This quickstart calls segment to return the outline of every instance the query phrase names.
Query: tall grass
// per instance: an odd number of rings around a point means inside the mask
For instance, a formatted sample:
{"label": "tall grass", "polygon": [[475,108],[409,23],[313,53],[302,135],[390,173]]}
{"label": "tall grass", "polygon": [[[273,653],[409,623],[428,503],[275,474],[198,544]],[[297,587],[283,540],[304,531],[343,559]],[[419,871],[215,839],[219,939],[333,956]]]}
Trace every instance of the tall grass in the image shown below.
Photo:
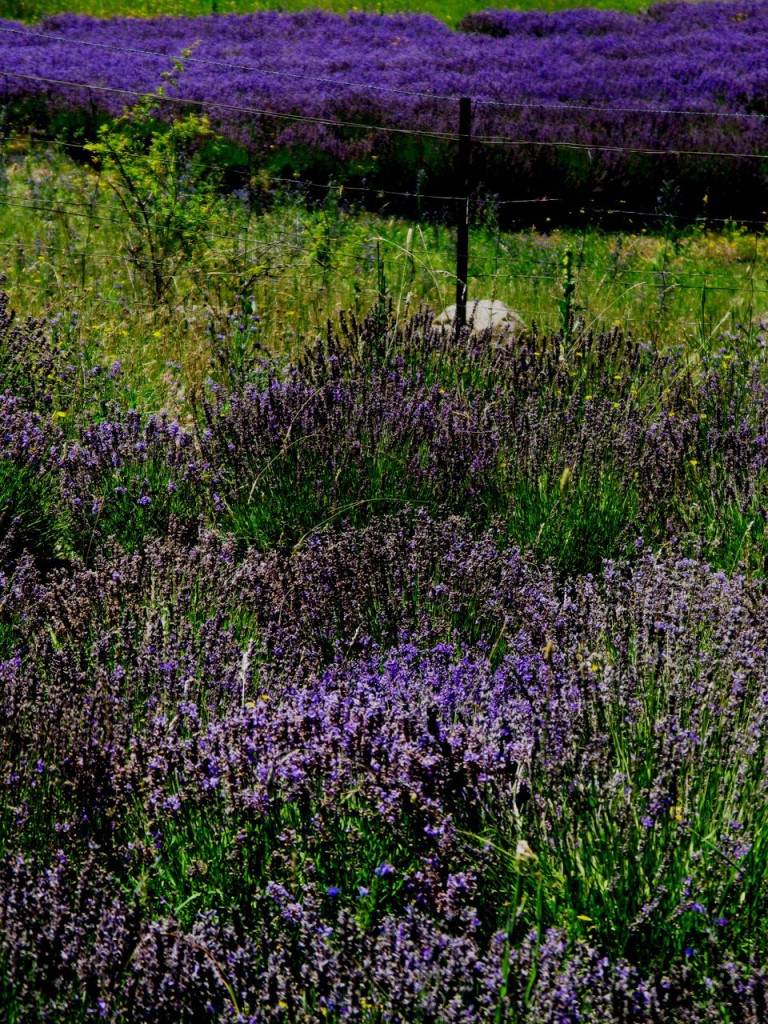
{"label": "tall grass", "polygon": [[[329,187],[322,202],[304,188],[263,178],[221,200],[202,230],[208,231],[203,258],[178,264],[163,305],[149,303],[133,256],[131,232],[119,205],[93,172],[61,156],[55,148],[27,153],[15,143],[0,204],[0,260],[12,300],[30,313],[78,314],[77,345],[99,352],[102,362],[123,361],[123,383],[152,408],[161,403],[176,412],[185,406],[190,382],[200,382],[208,372],[211,353],[230,368],[258,359],[259,350],[297,352],[306,341],[324,333],[327,319],[346,309],[362,316],[378,299],[382,284],[392,299],[395,315],[403,318],[424,302],[437,312],[454,300],[454,232],[438,219],[417,223],[357,206],[353,193]],[[765,238],[734,224],[717,231],[698,225],[656,235],[639,223],[620,233],[585,224],[583,229],[552,227],[547,210],[533,229],[500,231],[489,206],[471,230],[469,297],[500,299],[516,310],[527,324],[547,331],[562,326],[565,288],[569,288],[569,314],[596,331],[618,324],[656,345],[683,342],[692,352],[706,351],[724,331],[750,325],[768,309],[768,292],[758,270],[768,253]],[[571,268],[568,282],[563,271],[566,257]]]}
{"label": "tall grass", "polygon": [[[315,8],[341,13],[357,10],[386,14],[405,12],[430,14],[450,24],[456,24],[468,14],[488,6],[476,0],[360,0],[354,4],[346,0],[180,0],[176,3],[171,0],[7,0],[2,9],[3,17],[32,21],[63,12],[91,15],[97,17],[125,17],[190,16],[231,13],[247,13],[264,10],[294,11]],[[521,0],[514,5],[520,9],[559,10],[580,7],[611,9],[633,12],[642,10],[649,5],[642,0]]]}

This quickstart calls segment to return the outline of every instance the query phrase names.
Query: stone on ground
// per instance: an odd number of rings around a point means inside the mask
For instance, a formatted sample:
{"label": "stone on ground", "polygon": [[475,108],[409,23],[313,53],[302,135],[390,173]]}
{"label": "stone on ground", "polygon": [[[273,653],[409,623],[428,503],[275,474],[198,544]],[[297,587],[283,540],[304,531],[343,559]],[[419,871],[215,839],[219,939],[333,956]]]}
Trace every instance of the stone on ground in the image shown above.
{"label": "stone on ground", "polygon": [[[491,332],[495,340],[504,335],[505,340],[510,340],[525,329],[525,323],[516,312],[499,300],[480,299],[467,302],[467,323],[473,333]],[[452,326],[455,321],[456,304],[449,306],[434,319],[435,326],[440,327]]]}

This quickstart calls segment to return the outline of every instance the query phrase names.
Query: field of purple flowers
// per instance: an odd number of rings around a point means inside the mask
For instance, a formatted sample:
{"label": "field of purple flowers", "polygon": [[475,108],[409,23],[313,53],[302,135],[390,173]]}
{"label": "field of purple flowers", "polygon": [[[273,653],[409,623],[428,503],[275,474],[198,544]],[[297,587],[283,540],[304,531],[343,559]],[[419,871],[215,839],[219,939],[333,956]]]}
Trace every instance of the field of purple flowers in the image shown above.
{"label": "field of purple flowers", "polygon": [[0,68],[6,100],[15,103],[17,116],[67,129],[92,125],[103,112],[114,114],[155,86],[173,55],[194,47],[168,109],[177,114],[180,101],[207,112],[218,129],[259,164],[284,172],[322,171],[342,160],[351,176],[412,191],[445,188],[451,184],[452,144],[447,138],[457,131],[457,95],[474,97],[475,173],[480,186],[506,197],[548,194],[576,198],[593,194],[655,199],[662,181],[677,180],[693,213],[701,211],[706,193],[710,208],[731,216],[766,189],[765,156],[768,140],[768,76],[763,58],[768,34],[766,4],[753,0],[657,4],[641,15],[583,9],[558,13],[489,11],[467,17],[457,33],[429,16],[268,12],[245,16],[107,20],[61,15],[25,29],[19,22],[0,22]]}
{"label": "field of purple flowers", "polygon": [[[311,343],[285,323],[285,344],[264,329],[254,296],[211,307],[197,279],[185,305],[172,290],[202,251],[190,239],[227,224],[205,146],[258,182],[258,170],[300,173],[323,165],[408,190],[449,183],[457,94],[474,96],[477,180],[501,194],[632,190],[733,206],[765,184],[768,13],[761,2],[656,5],[645,14],[480,12],[455,32],[427,17],[308,14],[105,22],[63,15],[35,27],[0,21],[0,70],[4,82],[2,187],[10,224],[30,207],[64,221],[89,207],[78,280],[62,277],[55,231],[34,241],[33,283],[55,273],[57,311],[32,320],[0,292],[0,1024],[205,1024],[761,1024],[768,1016],[768,383],[765,322],[754,316],[759,238],[732,261],[749,263],[749,298],[710,332],[667,347],[658,334],[590,331],[567,298],[571,252],[566,248],[560,333],[528,327],[515,338],[437,330],[428,310],[400,317],[380,264],[377,303],[368,316],[340,315]],[[145,390],[110,353],[117,327],[138,348],[128,297],[100,324],[85,267],[92,229],[120,261],[155,270],[152,353],[167,361],[171,318],[183,319],[194,360],[145,367]],[[79,152],[100,156],[92,178],[20,161],[6,125],[86,136],[129,103],[134,111]],[[171,165],[178,139],[153,117],[189,107],[207,113],[224,141],[195,118],[176,121],[190,160]],[[93,214],[100,188],[112,188],[132,229],[121,234],[115,206]],[[741,155],[650,159],[655,149]],[[171,58],[193,45],[174,77]]]}
{"label": "field of purple flowers", "polygon": [[765,1019],[768,891],[768,734],[765,462],[768,408],[763,335],[743,330],[706,358],[653,348],[620,333],[528,336],[509,349],[484,336],[440,334],[425,313],[398,327],[380,307],[363,324],[347,317],[291,366],[263,355],[235,373],[219,373],[196,398],[192,425],[125,406],[120,367],[89,362],[76,315],[35,322],[14,317],[4,301],[0,321],[0,719],[0,1007],[7,1022],[408,1022],[759,1022]]}

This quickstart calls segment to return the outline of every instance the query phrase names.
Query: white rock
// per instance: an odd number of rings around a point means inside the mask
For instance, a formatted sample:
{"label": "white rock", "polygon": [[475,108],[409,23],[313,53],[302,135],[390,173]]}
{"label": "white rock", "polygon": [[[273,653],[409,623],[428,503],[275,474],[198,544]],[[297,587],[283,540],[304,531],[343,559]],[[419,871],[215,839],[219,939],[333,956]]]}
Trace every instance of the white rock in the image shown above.
{"label": "white rock", "polygon": [[[499,300],[480,299],[467,302],[467,322],[474,334],[491,330],[495,340],[503,335],[506,340],[510,340],[525,329],[526,325],[518,314]],[[454,325],[456,314],[456,304],[449,306],[434,319],[435,326],[444,327]]]}

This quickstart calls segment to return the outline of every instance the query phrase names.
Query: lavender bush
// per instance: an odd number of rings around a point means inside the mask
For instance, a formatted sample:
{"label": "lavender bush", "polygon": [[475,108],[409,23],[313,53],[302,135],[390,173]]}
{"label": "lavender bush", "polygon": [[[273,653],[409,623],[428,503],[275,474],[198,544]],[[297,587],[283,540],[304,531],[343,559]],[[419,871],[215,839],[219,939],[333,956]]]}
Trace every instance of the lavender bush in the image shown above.
{"label": "lavender bush", "polygon": [[404,326],[382,324],[378,312],[362,322],[345,322],[291,367],[263,358],[239,376],[220,372],[197,400],[197,422],[183,426],[165,412],[144,415],[126,405],[118,367],[87,366],[88,355],[72,325],[16,324],[6,313],[4,343],[9,355],[9,382],[19,379],[20,395],[6,393],[5,467],[34,476],[57,509],[49,524],[57,550],[89,557],[110,538],[127,548],[141,546],[145,535],[165,535],[174,519],[194,533],[199,519],[231,532],[246,546],[302,545],[314,529],[365,525],[378,516],[408,509],[464,516],[476,532],[489,528],[566,572],[598,570],[603,558],[628,555],[639,536],[654,547],[664,543],[733,572],[742,562],[752,572],[763,572],[765,439],[768,401],[760,367],[761,339],[746,332],[722,339],[730,346],[689,365],[684,352],[660,352],[621,334],[540,337],[535,332],[511,349],[496,347],[492,339],[467,335],[455,340],[433,329],[429,313],[419,314]]}
{"label": "lavender bush", "polygon": [[[14,21],[0,24],[0,71],[6,72],[6,97],[24,117],[42,105],[45,119],[75,112],[91,124],[98,111],[117,115],[136,95],[97,91],[100,86],[146,94],[183,49],[197,43],[175,96],[208,114],[219,131],[273,169],[320,172],[343,161],[354,175],[414,191],[448,186],[445,133],[456,133],[458,95],[475,98],[475,136],[508,140],[512,145],[476,145],[474,160],[478,182],[505,196],[514,180],[514,199],[529,192],[579,196],[594,190],[655,198],[663,180],[684,183],[693,208],[708,194],[710,211],[719,204],[732,216],[740,187],[746,204],[765,183],[761,161],[747,159],[766,151],[766,79],[761,58],[768,33],[764,4],[753,0],[731,2],[655,4],[642,16],[583,9],[558,13],[489,11],[467,17],[460,33],[427,16],[351,14],[341,17],[321,12],[140,20],[57,16],[25,30]],[[436,136],[405,136],[355,125],[411,129]],[[695,156],[649,156],[644,151],[695,151]],[[92,84],[93,88],[34,81],[40,77]],[[307,123],[253,111],[266,111],[315,119]],[[732,153],[737,159],[700,154]],[[566,149],[569,144],[594,148]]]}
{"label": "lavender bush", "polygon": [[[285,609],[262,599],[264,575],[287,574],[307,588],[316,556],[269,565],[252,556],[239,566],[223,541],[206,534],[194,548],[172,541],[44,581],[24,562],[6,582],[5,614],[14,622],[13,654],[3,665],[3,758],[7,765],[2,930],[8,1005],[53,1019],[78,1019],[89,1011],[120,1019],[382,1019],[698,1020],[705,1007],[731,1001],[735,1019],[759,1019],[765,879],[765,750],[759,651],[764,633],[762,587],[717,575],[697,563],[643,557],[633,569],[607,565],[600,582],[585,578],[563,589],[524,558],[424,518],[414,533],[396,522],[378,523],[377,545],[393,555],[379,575],[444,570],[425,603],[445,608],[470,600],[505,633],[505,653],[494,669],[484,640],[471,650],[447,639],[434,608],[412,635],[385,649],[365,638],[359,615],[328,665],[300,606]],[[347,561],[352,535],[334,553],[317,537],[328,590],[337,584],[327,564],[376,599],[365,561]]]}
{"label": "lavender bush", "polygon": [[4,299],[0,328],[3,379],[0,481],[25,472],[41,482],[33,507],[7,499],[0,555],[0,1005],[8,1021],[310,1021],[759,1022],[766,1012],[766,745],[765,442],[768,414],[762,336],[742,331],[693,364],[682,350],[661,352],[622,334],[524,337],[513,348],[465,331],[457,338],[434,330],[427,311],[401,326],[381,318],[344,319],[290,366],[263,353],[236,372],[216,367],[190,425],[127,405],[119,368],[95,365],[75,321],[16,321]]}

